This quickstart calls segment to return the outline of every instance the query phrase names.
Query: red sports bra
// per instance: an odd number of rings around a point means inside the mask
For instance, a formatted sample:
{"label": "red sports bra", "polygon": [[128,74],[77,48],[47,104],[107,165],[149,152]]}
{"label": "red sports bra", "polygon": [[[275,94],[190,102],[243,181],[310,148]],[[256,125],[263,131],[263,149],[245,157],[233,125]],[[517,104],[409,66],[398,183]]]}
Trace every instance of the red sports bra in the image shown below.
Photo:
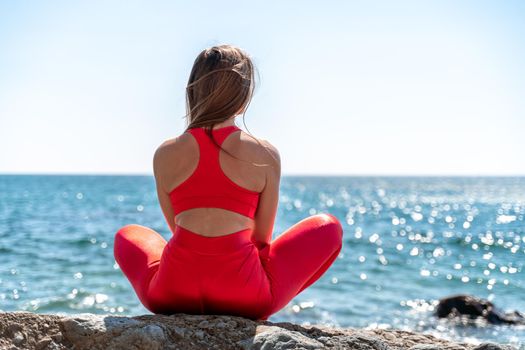
{"label": "red sports bra", "polygon": [[[204,128],[193,128],[186,131],[193,135],[197,142],[199,147],[199,159],[197,167],[193,173],[184,181],[170,192],[169,195],[175,215],[185,210],[196,208],[220,208],[230,210],[253,219],[258,205],[260,193],[255,191],[249,190],[235,183],[222,171],[219,160],[219,149],[213,142],[205,132]],[[229,134],[242,129],[233,125],[211,130],[216,141],[220,146]]]}

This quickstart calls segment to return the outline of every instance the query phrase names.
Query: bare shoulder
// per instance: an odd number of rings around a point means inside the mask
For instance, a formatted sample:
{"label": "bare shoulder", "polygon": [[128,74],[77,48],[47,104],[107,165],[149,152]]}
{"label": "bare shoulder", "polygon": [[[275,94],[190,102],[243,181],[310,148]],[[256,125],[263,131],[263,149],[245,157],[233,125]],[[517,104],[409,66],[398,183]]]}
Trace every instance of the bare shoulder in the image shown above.
{"label": "bare shoulder", "polygon": [[176,159],[182,154],[187,154],[189,149],[192,145],[192,138],[189,134],[183,134],[171,139],[166,140],[156,148],[153,159],[154,170],[161,170],[163,166],[168,164],[172,166],[176,164]]}
{"label": "bare shoulder", "polygon": [[252,154],[256,155],[256,161],[259,162],[272,164],[273,166],[280,167],[281,160],[280,158],[280,154],[277,148],[269,141],[265,139],[255,137],[243,131],[241,135],[241,141],[245,144]]}

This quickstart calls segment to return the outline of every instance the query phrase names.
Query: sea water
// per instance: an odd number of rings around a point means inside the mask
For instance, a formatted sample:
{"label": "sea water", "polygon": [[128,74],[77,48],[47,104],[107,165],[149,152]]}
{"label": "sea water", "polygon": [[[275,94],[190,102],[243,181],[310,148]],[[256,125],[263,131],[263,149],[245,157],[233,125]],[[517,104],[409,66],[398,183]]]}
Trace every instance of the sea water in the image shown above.
{"label": "sea water", "polygon": [[[437,299],[453,294],[465,293],[488,299],[504,310],[525,310],[525,279],[524,275],[525,249],[525,178],[397,177],[311,177],[283,176],[274,238],[302,218],[319,213],[333,213],[343,223],[344,235],[342,251],[329,270],[313,285],[301,293],[282,310],[270,317],[269,321],[288,321],[303,324],[320,324],[345,327],[390,328],[425,332],[444,338],[469,342],[494,341],[525,347],[525,326],[466,325],[437,319],[431,315]],[[0,311],[25,310],[40,313],[90,313],[129,315],[149,313],[140,303],[113,258],[113,239],[116,231],[125,224],[135,223],[151,227],[168,239],[171,235],[157,202],[154,180],[149,176],[18,176],[0,176]]]}

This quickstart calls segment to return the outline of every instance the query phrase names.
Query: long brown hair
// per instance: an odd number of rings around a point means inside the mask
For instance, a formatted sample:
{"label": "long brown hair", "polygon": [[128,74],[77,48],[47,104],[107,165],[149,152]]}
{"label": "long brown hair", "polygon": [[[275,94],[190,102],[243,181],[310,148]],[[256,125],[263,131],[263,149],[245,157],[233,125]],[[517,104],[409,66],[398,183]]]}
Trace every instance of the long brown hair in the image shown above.
{"label": "long brown hair", "polygon": [[[255,91],[255,75],[256,69],[250,57],[241,49],[232,45],[222,44],[224,45],[213,46],[202,51],[195,60],[191,71],[186,89],[186,131],[193,128],[203,127],[206,133],[217,147],[231,156],[241,161],[245,161],[236,157],[221,147],[214,138],[212,132],[214,125],[225,121],[243,110],[243,123],[245,127],[244,116]],[[266,149],[254,136],[248,133],[258,143]],[[270,164],[258,164],[250,162],[252,164],[258,166]]]}

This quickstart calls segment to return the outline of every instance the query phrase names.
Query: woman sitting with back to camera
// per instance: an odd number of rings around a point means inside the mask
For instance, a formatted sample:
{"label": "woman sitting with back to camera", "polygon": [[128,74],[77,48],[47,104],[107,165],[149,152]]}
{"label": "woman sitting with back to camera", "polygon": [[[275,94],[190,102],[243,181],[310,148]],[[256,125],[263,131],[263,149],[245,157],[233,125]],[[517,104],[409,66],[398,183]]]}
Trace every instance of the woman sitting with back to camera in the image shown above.
{"label": "woman sitting with back to camera", "polygon": [[236,126],[235,118],[246,111],[254,91],[254,67],[250,57],[242,50],[232,45],[220,45],[203,50],[195,60],[186,90],[187,106],[187,127],[183,134],[162,143],[155,153],[153,164],[159,202],[172,234],[168,242],[158,233],[141,225],[126,225],[116,233],[114,244],[115,260],[130,282],[142,304],[153,313],[224,314],[264,320],[284,307],[297,295],[320,278],[336,259],[342,247],[342,226],[336,217],[330,214],[317,214],[301,220],[272,241],[272,233],[278,205],[281,164],[278,150],[267,141],[253,137]]}

